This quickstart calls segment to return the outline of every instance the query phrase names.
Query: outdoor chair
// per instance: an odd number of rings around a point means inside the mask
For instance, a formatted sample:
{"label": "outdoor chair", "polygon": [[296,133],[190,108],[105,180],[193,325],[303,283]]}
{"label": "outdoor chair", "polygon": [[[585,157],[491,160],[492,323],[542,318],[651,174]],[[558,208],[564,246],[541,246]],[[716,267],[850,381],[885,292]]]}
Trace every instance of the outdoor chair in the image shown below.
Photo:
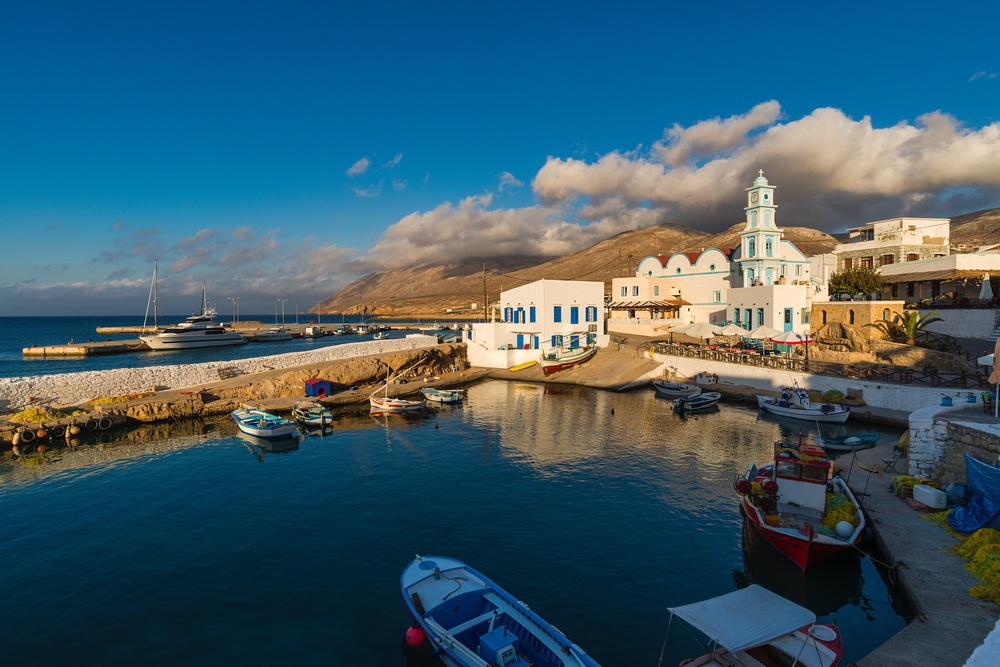
{"label": "outdoor chair", "polygon": [[893,448],[893,452],[891,457],[883,458],[881,459],[884,465],[883,472],[896,472],[895,467],[901,457],[902,458],[905,454],[906,448],[897,444]]}
{"label": "outdoor chair", "polygon": [[991,392],[987,391],[982,392],[983,405],[984,413],[992,413],[993,409],[993,400]]}

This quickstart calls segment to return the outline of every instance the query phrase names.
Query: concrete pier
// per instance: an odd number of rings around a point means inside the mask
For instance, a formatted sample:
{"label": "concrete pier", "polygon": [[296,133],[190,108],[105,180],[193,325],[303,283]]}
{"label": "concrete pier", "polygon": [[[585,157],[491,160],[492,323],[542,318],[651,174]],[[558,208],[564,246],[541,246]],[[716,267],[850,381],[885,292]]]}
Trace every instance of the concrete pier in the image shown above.
{"label": "concrete pier", "polygon": [[86,356],[123,353],[141,351],[151,349],[139,339],[113,341],[73,343],[58,345],[39,346],[35,345],[22,349],[23,355],[29,357],[53,357]]}

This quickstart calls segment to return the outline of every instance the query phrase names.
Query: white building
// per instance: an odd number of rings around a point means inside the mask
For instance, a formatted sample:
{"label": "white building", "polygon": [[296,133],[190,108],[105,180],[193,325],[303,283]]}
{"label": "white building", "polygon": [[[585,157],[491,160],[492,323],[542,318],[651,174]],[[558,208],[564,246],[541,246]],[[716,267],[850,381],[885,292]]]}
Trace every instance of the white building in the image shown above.
{"label": "white building", "polygon": [[877,268],[889,265],[949,255],[950,242],[950,218],[900,218],[872,222],[860,227],[849,229],[849,242],[836,245],[835,252],[838,259],[838,271],[854,268]]}
{"label": "white building", "polygon": [[473,324],[466,332],[469,360],[472,365],[496,368],[506,368],[528,361],[537,360],[542,352],[557,347],[578,348],[592,342],[605,347],[609,341],[605,326],[604,309],[604,283],[595,281],[540,280],[523,286],[502,292],[499,303],[495,306],[501,317],[499,321]]}
{"label": "white building", "polygon": [[732,249],[709,248],[700,252],[675,253],[669,256],[648,256],[641,261],[634,276],[613,279],[608,331],[654,336],[661,334],[673,323],[708,322],[719,324],[734,322],[750,329],[763,324],[782,330],[807,330],[812,300],[825,300],[827,277],[832,274],[833,255],[809,259],[792,242],[785,240],[775,222],[774,186],[769,184],[761,174],[747,190],[746,224],[739,247]]}

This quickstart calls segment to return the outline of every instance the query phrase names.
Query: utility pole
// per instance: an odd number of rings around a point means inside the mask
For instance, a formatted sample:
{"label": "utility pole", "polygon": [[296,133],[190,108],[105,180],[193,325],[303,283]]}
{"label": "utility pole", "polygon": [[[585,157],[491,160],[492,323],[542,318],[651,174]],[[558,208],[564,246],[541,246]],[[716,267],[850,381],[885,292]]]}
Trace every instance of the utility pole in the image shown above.
{"label": "utility pole", "polygon": [[298,304],[299,303],[295,302],[295,310],[296,318],[295,322],[297,326],[299,323],[299,317]]}
{"label": "utility pole", "polygon": [[482,278],[484,291],[483,308],[483,321],[484,323],[488,321],[487,317],[488,313],[488,306],[487,282],[486,265],[484,261],[483,266],[483,273]]}

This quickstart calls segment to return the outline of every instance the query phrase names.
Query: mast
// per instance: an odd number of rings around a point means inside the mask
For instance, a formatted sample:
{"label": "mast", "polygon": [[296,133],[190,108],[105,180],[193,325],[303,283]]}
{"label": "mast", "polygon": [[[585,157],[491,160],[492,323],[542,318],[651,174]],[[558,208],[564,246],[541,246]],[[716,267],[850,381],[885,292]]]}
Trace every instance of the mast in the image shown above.
{"label": "mast", "polygon": [[156,295],[157,277],[157,261],[154,259],[154,268],[148,300],[146,312],[144,317],[143,328],[143,333],[145,333],[146,326],[148,318],[150,303],[153,307],[154,319],[154,331],[157,327]]}

